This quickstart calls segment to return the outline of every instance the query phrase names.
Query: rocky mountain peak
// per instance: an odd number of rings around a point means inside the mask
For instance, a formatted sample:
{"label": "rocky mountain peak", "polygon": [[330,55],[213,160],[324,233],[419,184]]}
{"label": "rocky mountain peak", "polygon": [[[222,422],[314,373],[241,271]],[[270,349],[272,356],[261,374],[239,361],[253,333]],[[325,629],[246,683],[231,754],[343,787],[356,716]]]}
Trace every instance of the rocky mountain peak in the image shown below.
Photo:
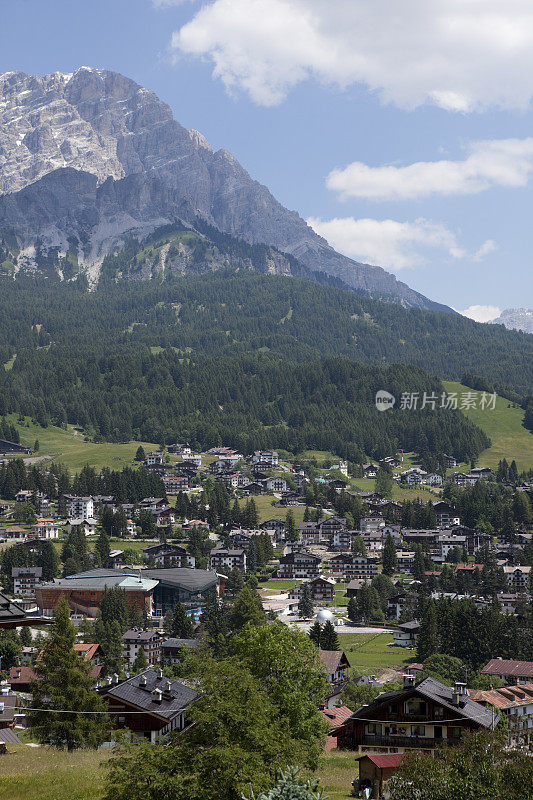
{"label": "rocky mountain peak", "polygon": [[[128,235],[146,235],[159,226],[183,220],[183,208],[224,232],[243,239],[250,244],[265,243],[297,258],[307,269],[325,272],[378,296],[396,297],[407,304],[425,307],[435,305],[380,268],[361,264],[334,251],[296,212],[285,209],[264,186],[253,180],[231,153],[222,149],[214,152],[200,132],[186,130],[174,119],[170,108],[149,90],[113,71],[82,67],[71,73],[58,72],[40,77],[14,71],[0,75],[0,245],[3,231],[16,236],[18,249],[29,253],[38,239],[41,250],[53,247],[65,252],[74,240],[79,242],[78,262],[97,277],[98,265],[106,254],[120,248]],[[97,189],[89,191],[84,178],[75,189],[69,169],[95,177]],[[62,182],[68,183],[68,190],[60,191]]]}

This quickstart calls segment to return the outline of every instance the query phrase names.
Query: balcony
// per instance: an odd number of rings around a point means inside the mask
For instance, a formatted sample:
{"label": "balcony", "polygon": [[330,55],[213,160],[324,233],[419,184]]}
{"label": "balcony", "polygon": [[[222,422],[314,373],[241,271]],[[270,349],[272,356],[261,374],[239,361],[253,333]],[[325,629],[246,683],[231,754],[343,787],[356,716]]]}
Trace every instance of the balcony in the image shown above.
{"label": "balcony", "polygon": [[366,735],[356,740],[356,745],[368,747],[388,747],[418,749],[432,749],[445,745],[456,745],[460,743],[461,739],[457,737],[447,738],[438,738],[410,736],[401,736],[391,735],[387,736],[379,735]]}

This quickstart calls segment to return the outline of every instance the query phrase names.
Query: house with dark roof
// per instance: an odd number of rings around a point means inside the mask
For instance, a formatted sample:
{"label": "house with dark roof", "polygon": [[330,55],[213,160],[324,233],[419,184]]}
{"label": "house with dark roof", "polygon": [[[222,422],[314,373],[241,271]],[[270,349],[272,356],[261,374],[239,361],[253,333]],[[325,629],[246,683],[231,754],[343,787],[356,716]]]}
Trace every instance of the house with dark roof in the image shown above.
{"label": "house with dark roof", "polygon": [[319,575],[321,560],[320,556],[302,551],[303,552],[292,552],[285,555],[280,558],[280,565],[278,571],[278,577],[291,579],[306,578],[313,578]]}
{"label": "house with dark roof", "polygon": [[346,679],[345,674],[350,665],[348,659],[343,651],[330,651],[321,649],[319,653],[328,685],[328,693],[324,701],[325,707],[331,707],[335,705],[346,683]]}
{"label": "house with dark roof", "polygon": [[360,708],[333,733],[337,739],[338,746],[360,752],[397,753],[415,751],[434,752],[438,747],[458,745],[462,741],[465,731],[493,730],[499,719],[499,714],[493,712],[471,698],[465,685],[458,683],[451,687],[446,686],[433,678],[429,677],[416,684],[414,675],[404,675],[404,688],[381,694],[371,703]]}
{"label": "house with dark roof", "polygon": [[186,639],[174,638],[170,637],[161,643],[161,653],[162,661],[172,664],[176,664],[181,663],[186,653],[200,646],[200,641],[197,639]]}
{"label": "house with dark roof", "polygon": [[49,618],[38,617],[27,614],[19,604],[14,602],[4,595],[0,593],[0,629],[13,629],[19,627],[32,626],[36,626],[53,623],[53,619]]}
{"label": "house with dark roof", "polygon": [[159,663],[161,654],[161,640],[159,634],[152,630],[147,631],[136,629],[131,629],[122,634],[123,654],[124,660],[132,667],[142,647],[149,665],[154,666]]}
{"label": "house with dark roof", "polygon": [[186,549],[178,545],[166,543],[159,543],[143,548],[142,552],[145,559],[156,567],[162,568],[181,567],[195,567],[195,557],[186,551]]}
{"label": "house with dark roof", "polygon": [[110,711],[118,728],[128,728],[134,736],[147,738],[152,742],[173,732],[183,731],[187,726],[187,712],[193,702],[200,697],[200,692],[181,681],[165,678],[161,670],[156,671],[149,669],[120,683],[110,682],[99,690]]}

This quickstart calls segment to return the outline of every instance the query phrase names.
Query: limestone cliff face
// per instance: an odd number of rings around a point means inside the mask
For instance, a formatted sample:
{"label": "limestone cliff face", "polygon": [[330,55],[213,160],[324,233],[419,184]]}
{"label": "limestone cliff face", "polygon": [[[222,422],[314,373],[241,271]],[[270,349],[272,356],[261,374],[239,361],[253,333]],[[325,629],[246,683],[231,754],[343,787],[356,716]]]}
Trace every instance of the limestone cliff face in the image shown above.
{"label": "limestone cliff face", "polygon": [[102,258],[123,242],[125,235],[144,236],[159,226],[199,215],[220,230],[254,244],[265,243],[296,257],[306,268],[336,276],[355,288],[369,291],[376,296],[393,296],[406,304],[423,307],[437,306],[379,267],[358,263],[334,251],[298,214],[283,207],[264,186],[255,181],[226,149],[214,152],[200,132],[186,130],[173,117],[170,108],[153,93],[118,73],[84,67],[71,74],[56,73],[41,77],[12,72],[0,76],[0,233],[15,235],[19,249],[27,254],[38,238],[41,247],[55,247],[65,251],[76,240],[80,265],[96,279]]}

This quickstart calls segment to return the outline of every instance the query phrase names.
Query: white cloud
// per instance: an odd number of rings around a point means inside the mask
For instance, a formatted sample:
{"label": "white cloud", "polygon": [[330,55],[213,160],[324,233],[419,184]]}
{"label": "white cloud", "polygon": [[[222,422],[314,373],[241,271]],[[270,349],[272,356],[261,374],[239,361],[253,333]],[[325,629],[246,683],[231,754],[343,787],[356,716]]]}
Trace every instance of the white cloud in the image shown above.
{"label": "white cloud", "polygon": [[343,88],[353,84],[362,84],[379,93],[382,100],[409,109],[428,102],[452,111],[464,112],[496,105],[509,108],[525,108],[533,97],[533,6],[530,0],[395,0],[211,0],[200,8],[192,19],[173,34],[171,43],[172,51],[210,59],[214,65],[214,76],[221,79],[229,89],[239,88],[247,92],[258,104],[271,105],[281,102],[294,86],[309,79]]}
{"label": "white cloud", "polygon": [[489,322],[499,317],[501,313],[501,309],[498,307],[490,305],[472,305],[468,308],[458,312],[464,316],[479,322]]}
{"label": "white cloud", "polygon": [[481,245],[475,253],[473,257],[474,261],[481,261],[488,255],[495,251],[497,248],[496,242],[492,239],[488,239]]}
{"label": "white cloud", "polygon": [[314,218],[307,219],[308,224],[337,250],[357,260],[377,264],[393,271],[425,264],[432,258],[438,257],[446,259],[481,258],[485,252],[490,252],[495,245],[489,240],[473,255],[458,243],[455,233],[444,226],[424,219],[419,219],[412,222],[402,222],[394,220],[358,219],[348,217],[329,220]]}
{"label": "white cloud", "polygon": [[469,155],[462,161],[443,160],[430,162],[416,162],[404,167],[390,166],[370,167],[360,162],[354,162],[343,169],[335,169],[329,175],[326,182],[329,189],[337,192],[342,200],[353,197],[375,200],[413,200],[434,194],[445,195],[476,194],[496,186],[516,188],[526,186],[533,171],[533,138],[519,139],[485,140],[472,143],[469,148]]}

